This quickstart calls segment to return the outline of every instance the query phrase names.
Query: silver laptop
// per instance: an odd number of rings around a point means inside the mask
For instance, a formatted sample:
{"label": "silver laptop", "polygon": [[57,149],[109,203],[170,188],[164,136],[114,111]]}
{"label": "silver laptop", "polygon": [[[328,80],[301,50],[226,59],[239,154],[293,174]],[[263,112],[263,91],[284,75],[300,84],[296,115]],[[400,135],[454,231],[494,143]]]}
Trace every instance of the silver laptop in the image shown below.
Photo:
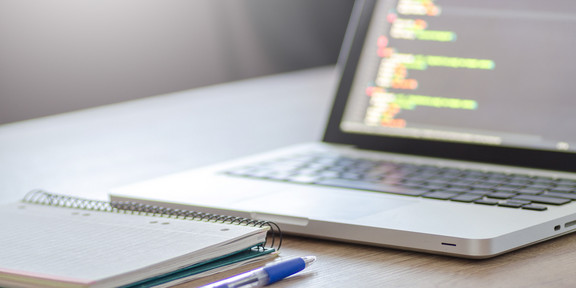
{"label": "silver laptop", "polygon": [[285,232],[307,236],[471,258],[487,258],[571,232],[576,228],[576,143],[576,101],[573,78],[576,72],[573,50],[576,45],[576,6],[563,1],[529,1],[441,0],[365,0],[356,3],[342,51],[342,77],[322,143],[308,143],[196,170],[188,171],[116,189],[110,194],[113,200],[129,200],[276,221]]}

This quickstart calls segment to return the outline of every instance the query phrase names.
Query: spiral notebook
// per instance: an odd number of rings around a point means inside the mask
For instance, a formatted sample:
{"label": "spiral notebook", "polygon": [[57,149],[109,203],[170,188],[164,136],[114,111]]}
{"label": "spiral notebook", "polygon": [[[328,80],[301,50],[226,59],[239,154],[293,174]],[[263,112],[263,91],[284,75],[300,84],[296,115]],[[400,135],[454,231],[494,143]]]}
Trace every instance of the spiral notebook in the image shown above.
{"label": "spiral notebook", "polygon": [[5,205],[0,208],[0,248],[0,287],[150,287],[168,283],[177,284],[238,266],[244,263],[270,257],[280,248],[281,240],[280,231],[274,223],[241,218],[125,202],[105,202],[48,193],[43,191],[32,191],[21,202]]}

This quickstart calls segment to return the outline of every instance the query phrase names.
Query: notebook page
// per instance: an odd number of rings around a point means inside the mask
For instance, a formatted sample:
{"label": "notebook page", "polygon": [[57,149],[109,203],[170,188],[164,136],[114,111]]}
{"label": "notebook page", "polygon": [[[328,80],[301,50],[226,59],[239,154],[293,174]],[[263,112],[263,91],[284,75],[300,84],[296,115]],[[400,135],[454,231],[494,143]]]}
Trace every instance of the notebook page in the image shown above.
{"label": "notebook page", "polygon": [[[3,234],[0,238],[0,269],[12,271],[25,271],[32,275],[51,275],[59,279],[74,278],[86,282],[105,278],[139,269],[211,246],[218,246],[222,243],[228,243],[247,235],[258,235],[258,228],[146,216],[90,211],[17,203],[1,207],[0,212],[0,230]],[[244,243],[245,247],[236,247],[225,254],[253,245]],[[263,241],[263,234],[249,241]],[[207,257],[194,257],[197,263]],[[224,250],[218,247],[217,251]]]}

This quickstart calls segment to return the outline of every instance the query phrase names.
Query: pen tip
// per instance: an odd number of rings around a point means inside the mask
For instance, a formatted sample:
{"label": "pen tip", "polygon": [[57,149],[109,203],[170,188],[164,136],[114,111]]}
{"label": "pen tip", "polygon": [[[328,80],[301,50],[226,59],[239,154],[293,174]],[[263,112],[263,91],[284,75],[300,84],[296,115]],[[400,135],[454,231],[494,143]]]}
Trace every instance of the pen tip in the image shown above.
{"label": "pen tip", "polygon": [[303,256],[302,259],[304,260],[306,267],[307,267],[316,261],[316,256]]}

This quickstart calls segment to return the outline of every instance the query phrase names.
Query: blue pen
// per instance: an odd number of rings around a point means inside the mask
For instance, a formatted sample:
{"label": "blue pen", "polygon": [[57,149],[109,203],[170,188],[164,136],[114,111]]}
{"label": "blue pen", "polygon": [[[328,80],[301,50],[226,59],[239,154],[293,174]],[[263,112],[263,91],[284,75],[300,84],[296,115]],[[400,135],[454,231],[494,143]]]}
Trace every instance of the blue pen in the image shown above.
{"label": "blue pen", "polygon": [[302,270],[317,260],[315,256],[305,256],[270,264],[263,267],[240,274],[214,283],[201,287],[204,288],[238,288],[261,287],[279,281]]}

